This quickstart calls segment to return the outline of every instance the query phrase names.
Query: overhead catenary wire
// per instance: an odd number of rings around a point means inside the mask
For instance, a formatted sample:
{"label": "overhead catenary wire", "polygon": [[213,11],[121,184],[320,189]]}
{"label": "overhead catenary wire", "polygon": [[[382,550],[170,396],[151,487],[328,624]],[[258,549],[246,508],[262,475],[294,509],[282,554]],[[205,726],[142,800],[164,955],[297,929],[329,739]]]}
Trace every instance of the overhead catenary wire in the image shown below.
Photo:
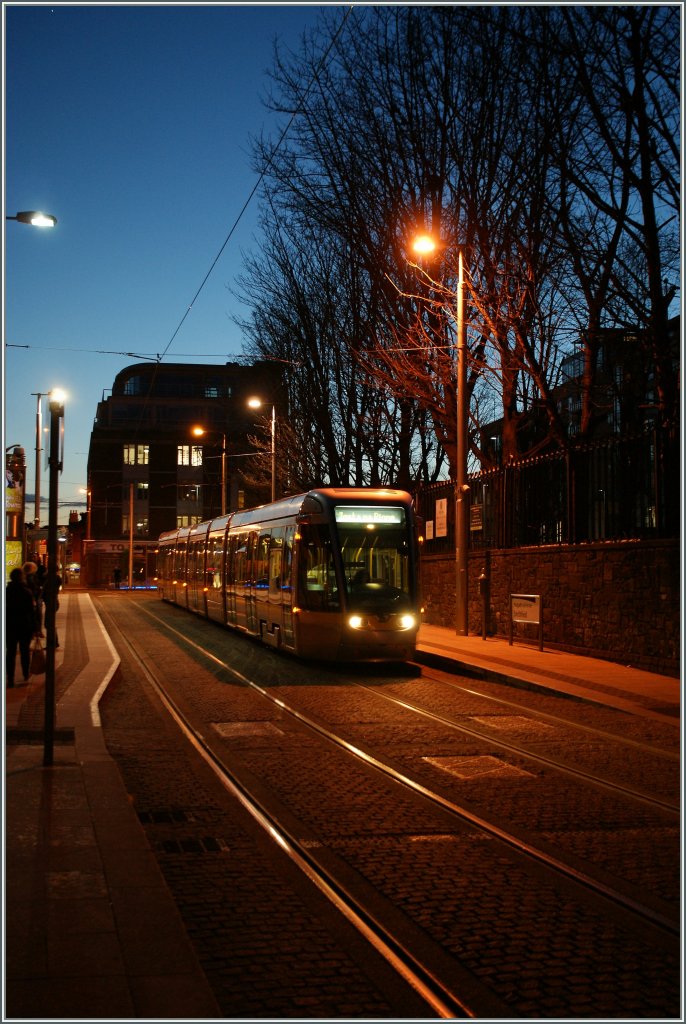
{"label": "overhead catenary wire", "polygon": [[[158,360],[164,359],[218,262],[253,198],[270,168],[299,111],[295,110],[291,115],[276,144],[272,150],[251,191],[226,237],[219,251],[216,255],[182,318]],[[334,46],[354,6],[349,4],[339,26],[311,77],[303,94],[303,102],[307,98],[322,69],[325,65]]]}
{"label": "overhead catenary wire", "polygon": [[[250,193],[228,233],[220,249],[211,264],[192,300],[162,353],[155,360],[155,367],[151,376],[147,394],[140,413],[136,434],[144,418],[149,397],[153,390],[159,366],[167,354],[219,260],[266,174],[271,166],[299,111],[295,109],[288,120],[269,156]],[[311,77],[303,94],[303,100],[306,99],[326,62],[352,10],[353,5],[349,5],[337,29]]]}

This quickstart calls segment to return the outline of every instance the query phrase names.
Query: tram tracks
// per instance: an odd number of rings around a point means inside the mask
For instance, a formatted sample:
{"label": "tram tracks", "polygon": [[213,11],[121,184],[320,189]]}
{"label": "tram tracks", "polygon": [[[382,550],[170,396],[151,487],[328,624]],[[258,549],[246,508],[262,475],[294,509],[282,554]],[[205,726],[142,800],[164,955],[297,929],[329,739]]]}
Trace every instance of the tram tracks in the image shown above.
{"label": "tram tracks", "polygon": [[[521,853],[585,887],[677,935],[679,926],[666,911],[640,902],[616,887],[589,874],[514,832],[486,819],[473,811],[423,784],[419,779],[396,767],[388,760],[382,760],[357,740],[352,740],[291,703],[274,694],[255,680],[239,674],[241,682],[309,729],[315,732],[347,753],[421,796],[455,817],[476,827]],[[678,808],[546,757],[494,738],[485,731],[477,731],[406,701],[389,695],[370,685],[352,681],[351,685],[413,712],[442,723],[451,728],[544,764],[564,774],[580,778],[586,783],[656,807],[678,816]],[[193,648],[200,656],[235,674],[231,666],[208,650],[166,624],[165,628],[172,631],[178,640]]]}
{"label": "tram tracks", "polygon": [[[463,972],[452,968],[452,982],[441,981],[438,969],[419,959],[409,946],[408,941],[393,933],[375,914],[370,904],[365,906],[350,888],[321,863],[316,851],[321,847],[316,839],[302,837],[302,831],[291,828],[252,793],[233,771],[216,754],[211,745],[174,700],[160,677],[154,670],[145,652],[109,617],[108,628],[116,633],[118,642],[127,648],[136,661],[164,707],[181,732],[212,771],[223,788],[231,794],[290,859],[405,981],[412,986],[433,1013],[446,1020],[478,1016],[471,999],[490,1014],[501,1015],[507,1010],[490,992]],[[455,974],[460,978],[463,988],[470,992],[470,999],[455,991]],[[434,959],[444,960],[442,951],[434,950]],[[238,674],[241,682],[253,686],[250,681]],[[202,651],[205,656],[217,661],[208,651]],[[422,943],[426,949],[426,939],[422,937]]]}
{"label": "tram tracks", "polygon": [[[214,746],[182,711],[129,631],[122,639],[145,666],[145,672],[166,707],[227,788],[232,788],[237,798],[251,806],[256,817],[320,889],[340,904],[339,910],[354,920],[395,968],[406,977],[439,1016],[467,1016],[503,1013],[503,1007],[484,1011],[491,989],[478,984],[475,976],[459,968],[459,962],[410,926],[406,911],[390,916],[404,940],[359,900],[359,886],[342,882],[348,873],[338,871],[340,865],[330,846],[300,824],[286,826],[291,817],[279,818],[256,801],[240,778],[228,768]],[[175,641],[225,672],[275,708],[278,714],[289,718],[330,745],[391,781],[439,810],[442,817],[434,838],[451,834],[445,817],[455,819],[455,830],[466,829],[504,846],[517,857],[530,861],[545,872],[546,885],[557,886],[556,878],[564,877],[567,897],[587,903],[590,898],[611,904],[610,917],[618,914],[624,928],[638,927],[650,933],[660,946],[678,931],[678,925],[668,913],[644,903],[566,863],[492,821],[488,821],[421,782],[372,750],[304,709],[280,688],[278,692],[235,671],[232,665],[146,609],[142,610]],[[359,690],[389,699],[375,688],[357,682]],[[398,706],[404,704],[415,715],[419,710],[393,698]],[[424,958],[417,956],[412,947],[424,950]],[[461,977],[457,992],[453,980],[456,974]],[[478,735],[492,743],[493,736]],[[644,799],[644,795],[631,794],[633,798]]]}
{"label": "tram tracks", "polygon": [[[680,806],[676,803],[656,797],[631,787],[600,776],[564,761],[537,752],[525,746],[518,745],[493,735],[493,731],[475,728],[406,699],[393,696],[374,687],[357,683],[379,698],[405,708],[416,714],[439,723],[449,728],[488,743],[495,747],[519,756],[525,755],[527,759],[553,769],[563,774],[581,779],[587,784],[622,796],[664,811],[676,818],[680,816]],[[594,730],[596,734],[608,739],[617,740],[616,736]],[[562,722],[550,715],[545,715],[548,721]],[[663,755],[670,760],[678,760],[678,755],[674,759],[668,752]],[[564,720],[564,725],[569,726],[568,722]]]}

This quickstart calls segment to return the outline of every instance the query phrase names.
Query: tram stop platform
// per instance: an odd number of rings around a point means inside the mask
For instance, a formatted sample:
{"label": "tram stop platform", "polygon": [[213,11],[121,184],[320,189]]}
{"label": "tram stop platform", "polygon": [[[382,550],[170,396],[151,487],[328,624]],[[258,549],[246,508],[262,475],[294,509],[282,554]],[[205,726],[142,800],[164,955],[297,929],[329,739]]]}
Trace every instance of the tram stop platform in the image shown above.
{"label": "tram stop platform", "polygon": [[[63,644],[56,652],[56,722],[51,761],[46,766],[44,677],[33,677],[22,686],[20,670],[15,675],[15,688],[6,689],[4,809],[5,851],[5,978],[3,1019],[209,1019],[222,1017],[116,767],[107,750],[99,722],[98,704],[120,661],[86,590],[72,589],[61,592],[57,626]],[[545,650],[496,638],[460,637],[448,629],[423,625],[419,633],[418,659],[483,678],[505,680],[512,685],[545,688],[680,726],[680,680],[581,656]]]}

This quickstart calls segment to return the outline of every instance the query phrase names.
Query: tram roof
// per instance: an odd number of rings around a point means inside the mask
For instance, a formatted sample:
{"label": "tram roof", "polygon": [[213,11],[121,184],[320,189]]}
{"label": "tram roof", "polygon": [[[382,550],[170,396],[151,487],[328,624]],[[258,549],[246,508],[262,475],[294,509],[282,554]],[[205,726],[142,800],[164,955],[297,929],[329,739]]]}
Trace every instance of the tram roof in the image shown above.
{"label": "tram roof", "polygon": [[294,517],[303,512],[316,511],[312,506],[314,502],[318,503],[321,511],[342,503],[353,504],[358,502],[369,503],[392,501],[402,504],[410,504],[413,500],[407,491],[390,488],[374,488],[324,487],[317,488],[267,504],[246,510],[235,511],[209,521],[162,534],[160,540],[170,540],[174,538],[188,538],[202,536],[210,532],[224,532],[229,523],[233,527]]}

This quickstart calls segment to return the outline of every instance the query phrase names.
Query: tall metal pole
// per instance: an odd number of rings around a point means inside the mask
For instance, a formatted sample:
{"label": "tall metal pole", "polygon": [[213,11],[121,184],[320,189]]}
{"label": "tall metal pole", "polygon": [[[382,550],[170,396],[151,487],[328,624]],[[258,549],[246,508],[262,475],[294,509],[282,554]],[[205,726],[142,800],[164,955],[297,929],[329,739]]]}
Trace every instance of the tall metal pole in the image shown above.
{"label": "tall metal pole", "polygon": [[46,583],[47,593],[45,603],[46,653],[44,738],[44,766],[52,766],[53,760],[55,714],[55,653],[57,644],[56,621],[57,599],[57,553],[58,473],[61,469],[59,458],[59,438],[60,420],[64,412],[64,406],[58,401],[50,401],[49,494],[49,511],[47,548],[48,560]]}
{"label": "tall metal pole", "polygon": [[462,252],[460,252],[457,297],[457,353],[458,359],[457,376],[457,466],[456,521],[456,634],[464,636],[468,636],[468,520],[467,516],[469,489],[467,469],[468,406],[467,399],[467,357],[466,334],[464,315],[464,273]]}
{"label": "tall metal pole", "polygon": [[221,475],[221,514],[223,517],[226,513],[226,434],[222,432]]}
{"label": "tall metal pole", "polygon": [[272,404],[271,423],[271,501],[274,502],[276,497],[276,427],[275,406]]}
{"label": "tall metal pole", "polygon": [[32,393],[37,399],[36,424],[35,453],[35,507],[34,524],[36,530],[40,528],[41,476],[40,456],[42,451],[42,406],[41,401],[44,393]]}
{"label": "tall metal pole", "polygon": [[130,594],[133,587],[133,537],[134,531],[133,527],[134,511],[134,483],[130,481],[129,488],[129,542],[128,565],[128,588]]}

